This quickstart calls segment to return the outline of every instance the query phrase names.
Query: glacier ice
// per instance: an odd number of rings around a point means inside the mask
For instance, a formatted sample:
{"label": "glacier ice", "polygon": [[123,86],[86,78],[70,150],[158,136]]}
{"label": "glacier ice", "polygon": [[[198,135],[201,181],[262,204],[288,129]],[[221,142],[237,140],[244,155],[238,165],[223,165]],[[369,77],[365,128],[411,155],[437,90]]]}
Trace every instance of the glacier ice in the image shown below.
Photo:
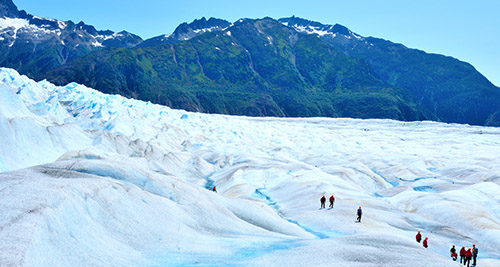
{"label": "glacier ice", "polygon": [[[74,83],[58,87],[45,81],[35,82],[11,69],[0,69],[0,266],[123,266],[220,265],[309,266],[319,264],[357,266],[455,266],[448,255],[451,244],[470,247],[474,242],[480,249],[478,263],[482,266],[499,266],[500,258],[500,128],[429,122],[408,122],[338,118],[259,118],[193,113],[108,94]],[[337,200],[332,210],[318,210],[321,194],[335,194]],[[430,238],[430,247],[426,250],[413,241],[417,229]],[[363,223],[354,223],[356,207],[364,206]],[[206,190],[215,185],[218,193]]]}

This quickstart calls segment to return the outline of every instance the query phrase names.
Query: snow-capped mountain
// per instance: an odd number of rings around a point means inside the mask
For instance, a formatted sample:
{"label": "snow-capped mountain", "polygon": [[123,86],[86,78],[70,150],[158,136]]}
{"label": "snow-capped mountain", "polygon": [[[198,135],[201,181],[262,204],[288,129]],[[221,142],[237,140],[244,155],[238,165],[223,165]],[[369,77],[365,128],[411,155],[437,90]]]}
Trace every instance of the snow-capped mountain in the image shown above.
{"label": "snow-capped mountain", "polygon": [[93,26],[80,22],[76,24],[71,21],[60,21],[53,19],[42,18],[30,15],[16,17],[6,17],[0,18],[0,40],[9,47],[13,47],[16,43],[30,43],[39,44],[49,40],[57,41],[63,45],[73,48],[80,46],[90,49],[93,47],[127,47],[134,46],[143,40],[141,38],[125,31],[117,33],[108,30],[104,31],[98,31]]}
{"label": "snow-capped mountain", "polygon": [[[197,19],[190,23],[181,23],[172,34],[168,34],[162,35],[146,40],[142,43],[138,45],[142,47],[153,46],[166,43],[174,43],[188,40],[207,32],[222,31],[233,25],[233,24],[225,20],[214,18],[210,18],[207,20],[204,16],[200,19]],[[338,36],[349,39],[351,38],[362,39],[364,38],[359,35],[355,34],[346,27],[339,24],[331,25],[325,25],[318,22],[308,20],[292,16],[293,17],[277,19],[281,23],[292,28],[298,32],[309,34],[315,34],[321,37],[325,37],[334,38]],[[234,23],[236,24],[244,22],[249,19],[240,19]]]}
{"label": "snow-capped mountain", "polygon": [[142,47],[154,46],[166,43],[177,43],[177,42],[189,40],[201,34],[208,32],[221,31],[225,29],[231,25],[231,23],[225,20],[214,18],[212,17],[207,20],[204,16],[200,19],[195,19],[193,22],[189,23],[184,22],[177,27],[172,34],[162,35],[148,39],[138,45]]}
{"label": "snow-capped mountain", "polygon": [[[35,82],[11,69],[0,68],[0,172],[0,218],[0,266],[170,266],[174,265],[315,266],[322,264],[349,266],[459,266],[449,258],[450,245],[479,247],[478,266],[497,266],[500,262],[500,163],[498,159],[500,128],[426,122],[314,118],[310,119],[257,118],[193,113],[100,92],[74,83],[59,87],[45,81]],[[337,196],[333,209],[319,209],[319,198],[324,194]],[[418,229],[429,238],[429,248],[425,249],[414,238]],[[361,205],[364,211],[361,223],[354,223],[356,209]],[[217,193],[206,190],[216,185]]]}
{"label": "snow-capped mountain", "polygon": [[92,26],[83,22],[75,23],[71,21],[62,21],[54,19],[37,17],[23,11],[19,11],[11,0],[1,0],[0,5],[0,65],[14,67],[35,77],[71,60],[103,47],[132,47],[143,41],[140,37],[125,31],[116,33],[108,30],[104,31],[97,30]]}
{"label": "snow-capped mountain", "polygon": [[124,31],[117,33],[109,30],[101,31],[96,30],[93,26],[80,22],[76,24],[71,21],[64,21],[48,18],[42,18],[28,14],[24,10],[19,11],[12,0],[1,0],[0,5],[0,40],[12,47],[16,41],[21,42],[27,42],[40,43],[44,40],[53,39],[62,43],[67,43],[71,47],[77,46],[96,47],[128,47],[136,45],[143,40],[138,36]]}

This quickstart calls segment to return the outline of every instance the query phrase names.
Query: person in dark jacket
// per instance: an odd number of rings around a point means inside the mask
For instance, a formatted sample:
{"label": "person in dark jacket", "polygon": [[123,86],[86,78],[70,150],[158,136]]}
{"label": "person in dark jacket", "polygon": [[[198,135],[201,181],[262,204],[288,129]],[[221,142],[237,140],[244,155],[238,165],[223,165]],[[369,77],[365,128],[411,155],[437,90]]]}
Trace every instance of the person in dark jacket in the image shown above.
{"label": "person in dark jacket", "polygon": [[423,242],[423,247],[427,248],[428,246],[428,237],[425,237],[424,241]]}
{"label": "person in dark jacket", "polygon": [[469,248],[466,252],[466,259],[464,263],[464,265],[468,265],[466,266],[469,267],[472,256],[471,248]]}
{"label": "person in dark jacket", "polygon": [[357,220],[359,223],[361,220],[362,214],[362,210],[360,205],[357,211],[357,217],[358,215]]}
{"label": "person in dark jacket", "polygon": [[329,203],[330,202],[329,208],[333,208],[333,205],[335,201],[335,196],[334,198],[333,193],[329,199]]}
{"label": "person in dark jacket", "polygon": [[476,261],[478,253],[478,249],[475,246],[475,244],[473,244],[472,253],[473,260],[473,264],[471,265],[475,266],[476,265]]}
{"label": "person in dark jacket", "polygon": [[452,248],[450,250],[451,256],[454,262],[455,260],[456,262],[457,256],[455,245],[452,245]]}
{"label": "person in dark jacket", "polygon": [[460,264],[465,263],[466,253],[466,251],[464,245],[461,249],[459,255],[460,253]]}
{"label": "person in dark jacket", "polygon": [[321,205],[320,209],[323,208],[325,208],[326,197],[323,195],[321,199],[320,198]]}
{"label": "person in dark jacket", "polygon": [[419,230],[416,236],[416,240],[419,244],[421,240],[422,238],[422,234],[421,236],[420,230]]}

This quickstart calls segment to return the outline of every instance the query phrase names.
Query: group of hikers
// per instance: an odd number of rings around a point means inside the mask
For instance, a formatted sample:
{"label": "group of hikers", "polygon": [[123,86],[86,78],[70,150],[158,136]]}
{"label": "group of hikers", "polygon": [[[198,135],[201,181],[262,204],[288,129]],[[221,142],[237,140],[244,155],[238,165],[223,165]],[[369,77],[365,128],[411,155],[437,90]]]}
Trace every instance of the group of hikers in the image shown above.
{"label": "group of hikers", "polygon": [[[321,205],[320,209],[323,208],[325,208],[326,199],[325,195],[323,195],[320,200]],[[334,202],[335,202],[335,198],[333,194],[332,194],[330,198],[329,197],[329,201],[330,203],[329,208],[333,208]]]}
{"label": "group of hikers", "polygon": [[[459,252],[460,260],[460,264],[463,264],[469,267],[472,259],[472,266],[476,266],[476,261],[478,253],[478,249],[475,246],[473,243],[473,247],[466,249],[464,245]],[[420,230],[419,230],[416,236],[416,240],[418,243],[422,242],[423,247],[428,248],[428,237],[425,237],[423,241],[422,240],[422,236]],[[452,260],[457,261],[458,255],[454,244],[450,250]],[[335,198],[333,194],[329,197],[329,208],[333,208],[335,202]],[[361,222],[362,209],[360,205],[357,210],[357,222]],[[320,208],[321,209],[325,208],[326,202],[326,197],[327,196],[323,195],[320,200],[321,205]],[[213,186],[212,191],[217,192],[215,186]]]}
{"label": "group of hikers", "polygon": [[[476,247],[474,243],[472,247],[473,248],[468,248],[467,251],[464,245],[459,252],[460,256],[460,264],[463,264],[462,263],[468,267],[470,266],[471,261],[472,259],[472,266],[476,266],[477,257],[478,253],[478,249]],[[451,257],[454,261],[456,261],[458,257],[457,251],[456,250],[455,245],[452,245],[452,248],[450,249]],[[416,236],[416,240],[419,244],[421,242],[422,238],[420,231],[419,230]],[[424,247],[427,248],[428,246],[428,237],[425,237],[424,241],[422,242]]]}
{"label": "group of hikers", "polygon": [[[361,206],[359,206],[357,212],[357,219],[355,219],[359,222],[361,222],[362,213],[362,209]],[[320,209],[325,208],[326,200],[326,198],[324,194],[320,199],[320,203],[321,203]],[[332,194],[329,199],[329,204],[330,202],[329,208],[333,208],[334,202],[335,202],[335,198],[333,194]]]}
{"label": "group of hikers", "polygon": [[[476,262],[478,253],[478,249],[476,247],[473,243],[473,247],[466,250],[465,246],[462,246],[461,250],[459,251],[460,255],[460,263],[462,263],[468,267],[472,259],[472,266],[476,266]],[[450,250],[453,260],[456,261],[457,259],[457,255],[455,247],[455,245],[454,244]]]}
{"label": "group of hikers", "polygon": [[[419,230],[416,236],[416,240],[419,244],[420,243],[422,239],[422,234],[421,236],[420,230]],[[428,237],[425,237],[424,241],[421,243],[423,243],[423,247],[427,248],[428,246]]]}
{"label": "group of hikers", "polygon": [[[472,259],[472,266],[476,266],[476,261],[478,253],[478,249],[476,247],[474,243],[472,247],[467,249],[467,251],[464,245],[459,252],[460,260],[460,264],[464,263],[463,264],[469,267]],[[419,229],[416,236],[416,240],[419,244],[421,241],[424,248],[428,248],[428,236],[422,241],[422,236]],[[457,261],[458,255],[454,244],[450,250],[452,260]],[[329,208],[333,208],[335,202],[335,198],[333,194],[329,197]],[[362,209],[360,205],[357,210],[357,222],[361,222]],[[326,200],[325,194],[320,199],[321,204],[320,209],[325,208]],[[217,192],[216,188],[214,185],[211,191]]]}
{"label": "group of hikers", "polygon": [[[478,253],[478,249],[475,246],[473,243],[473,247],[467,249],[463,246],[459,252],[460,254],[460,264],[463,264],[469,267],[472,259],[472,266],[476,266],[476,261]],[[429,244],[428,243],[428,237],[425,237],[423,241],[422,240],[422,236],[419,230],[416,236],[416,240],[419,244],[422,241],[423,247],[428,248]],[[457,252],[454,244],[450,250],[453,261],[456,261],[458,257]],[[357,222],[361,222],[362,209],[360,205],[357,210]],[[325,194],[320,199],[321,204],[320,209],[325,208],[326,200]],[[333,208],[334,203],[335,199],[334,195],[332,194],[329,199],[330,204],[328,208]]]}

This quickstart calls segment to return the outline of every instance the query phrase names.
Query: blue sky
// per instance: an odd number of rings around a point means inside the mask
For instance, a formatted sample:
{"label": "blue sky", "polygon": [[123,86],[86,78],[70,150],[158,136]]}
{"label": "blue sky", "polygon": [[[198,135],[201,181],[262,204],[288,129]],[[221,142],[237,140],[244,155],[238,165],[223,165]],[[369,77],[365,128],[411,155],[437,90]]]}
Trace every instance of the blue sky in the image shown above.
{"label": "blue sky", "polygon": [[500,87],[500,0],[421,0],[417,1],[405,0],[322,0],[318,1],[306,0],[295,1],[267,0],[240,1],[236,0],[86,0],[13,0],[16,5],[34,15],[78,22],[82,20],[88,24],[94,25],[98,29],[109,29],[115,31],[126,30],[139,35],[144,38],[170,33],[182,22],[188,22],[201,17],[219,17],[233,22],[242,17],[253,18],[261,18],[267,16],[278,18],[294,15],[328,24],[339,23],[364,36],[372,36],[386,39],[428,52],[449,55],[470,63],[496,85]]}

